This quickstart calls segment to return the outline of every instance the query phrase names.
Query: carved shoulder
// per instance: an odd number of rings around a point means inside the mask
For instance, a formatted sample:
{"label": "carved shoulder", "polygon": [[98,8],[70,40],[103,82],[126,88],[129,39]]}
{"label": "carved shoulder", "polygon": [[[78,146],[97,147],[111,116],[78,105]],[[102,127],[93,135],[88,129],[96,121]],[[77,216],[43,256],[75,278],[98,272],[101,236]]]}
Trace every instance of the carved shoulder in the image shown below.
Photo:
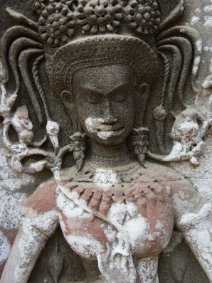
{"label": "carved shoulder", "polygon": [[52,210],[56,207],[56,185],[55,181],[51,180],[46,182],[42,183],[28,199],[24,205],[22,209],[23,214],[26,210],[32,209],[32,210],[37,212],[38,213],[43,213],[48,212]]}
{"label": "carved shoulder", "polygon": [[198,213],[207,201],[204,196],[203,196],[198,192],[197,191],[191,182],[183,178],[181,180],[177,180],[172,182],[170,182],[170,186],[172,194],[173,204],[175,212],[176,223],[178,224],[182,216],[188,213]]}
{"label": "carved shoulder", "polygon": [[145,165],[145,169],[141,169],[143,174],[142,175],[142,179],[144,179],[144,181],[149,181],[168,182],[175,182],[179,181],[184,180],[184,177],[178,173],[173,169],[167,166],[162,165],[158,163],[152,162],[146,162]]}
{"label": "carved shoulder", "polygon": [[175,212],[175,216],[177,224],[182,215],[189,213],[197,213],[204,205],[207,201],[195,188],[191,182],[178,173],[174,169],[159,164],[149,163],[148,164],[145,176],[149,178],[149,180],[156,181],[160,183],[169,190],[170,190],[172,198],[173,205]]}

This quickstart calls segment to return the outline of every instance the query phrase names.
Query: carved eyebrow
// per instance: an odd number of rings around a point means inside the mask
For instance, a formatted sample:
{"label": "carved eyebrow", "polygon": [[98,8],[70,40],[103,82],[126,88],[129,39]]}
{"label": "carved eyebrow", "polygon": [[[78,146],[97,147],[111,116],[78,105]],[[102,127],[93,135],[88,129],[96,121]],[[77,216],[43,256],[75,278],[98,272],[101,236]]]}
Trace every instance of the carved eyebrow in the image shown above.
{"label": "carved eyebrow", "polygon": [[98,90],[89,86],[90,85],[85,86],[87,85],[83,86],[80,86],[80,89],[86,92],[87,91],[88,91],[92,94],[97,95],[105,95],[103,96],[111,95],[115,92],[122,89],[123,88],[129,85],[130,83],[131,85],[131,81],[127,81],[129,82],[125,82],[118,85],[108,93],[105,93],[100,90]]}
{"label": "carved eyebrow", "polygon": [[117,91],[118,91],[128,86],[133,82],[129,81],[128,82],[121,84],[117,86],[109,93],[110,95]]}
{"label": "carved eyebrow", "polygon": [[106,95],[100,91],[97,90],[89,86],[81,86],[80,89],[86,92],[87,91],[88,91],[92,94],[97,95]]}

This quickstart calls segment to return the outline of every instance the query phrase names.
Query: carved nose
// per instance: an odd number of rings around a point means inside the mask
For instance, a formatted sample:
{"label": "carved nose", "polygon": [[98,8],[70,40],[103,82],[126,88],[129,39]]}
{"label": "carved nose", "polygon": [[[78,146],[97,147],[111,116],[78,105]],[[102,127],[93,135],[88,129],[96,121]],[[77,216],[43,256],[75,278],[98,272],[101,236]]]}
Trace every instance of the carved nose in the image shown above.
{"label": "carved nose", "polygon": [[117,118],[114,115],[110,102],[106,102],[108,103],[105,106],[105,115],[103,124],[109,124],[109,125],[113,124],[117,122]]}

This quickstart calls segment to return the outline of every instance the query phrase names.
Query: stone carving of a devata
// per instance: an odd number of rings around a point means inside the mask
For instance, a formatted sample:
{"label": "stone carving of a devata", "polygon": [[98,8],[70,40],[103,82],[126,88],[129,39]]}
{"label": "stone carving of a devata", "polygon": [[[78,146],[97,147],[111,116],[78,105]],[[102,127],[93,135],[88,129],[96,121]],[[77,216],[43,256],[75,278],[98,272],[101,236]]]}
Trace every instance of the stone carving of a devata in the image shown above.
{"label": "stone carving of a devata", "polygon": [[[1,85],[1,97],[0,114],[4,118],[3,137],[5,145],[11,154],[11,167],[20,172],[37,173],[48,167],[52,172],[55,178],[40,185],[23,206],[21,211],[22,217],[21,226],[2,274],[0,283],[26,283],[46,242],[55,232],[59,225],[70,248],[81,257],[93,261],[97,261],[103,282],[116,283],[158,283],[158,257],[167,247],[171,239],[174,226],[180,230],[209,279],[212,283],[212,257],[211,204],[195,190],[191,183],[170,168],[162,165],[161,161],[187,160],[196,165],[204,143],[202,139],[210,123],[203,114],[184,101],[184,87],[189,78],[194,92],[198,91],[195,81],[201,54],[201,39],[198,32],[188,26],[180,26],[175,23],[184,11],[184,1],[172,1],[168,4],[161,0],[35,0],[33,6],[38,18],[37,23],[8,8],[7,12],[18,23],[4,33],[1,46],[5,78]],[[46,136],[42,139],[37,138],[31,120],[36,117],[38,123],[46,125]],[[166,131],[170,131],[175,144],[169,155],[163,155],[166,142],[164,138]],[[56,121],[56,101],[62,101],[67,118],[65,122]],[[18,103],[24,86],[31,101],[31,111]],[[62,166],[63,156],[71,154],[77,165]],[[174,113],[181,113],[174,122],[173,129],[165,127],[168,120],[174,121]],[[158,144],[158,151],[152,154],[151,144]],[[66,128],[67,123],[72,132],[61,131]],[[11,131],[16,134],[16,138],[10,138]],[[64,142],[69,134],[70,142]],[[46,147],[46,138],[50,143]],[[53,105],[51,112],[49,104]]]}

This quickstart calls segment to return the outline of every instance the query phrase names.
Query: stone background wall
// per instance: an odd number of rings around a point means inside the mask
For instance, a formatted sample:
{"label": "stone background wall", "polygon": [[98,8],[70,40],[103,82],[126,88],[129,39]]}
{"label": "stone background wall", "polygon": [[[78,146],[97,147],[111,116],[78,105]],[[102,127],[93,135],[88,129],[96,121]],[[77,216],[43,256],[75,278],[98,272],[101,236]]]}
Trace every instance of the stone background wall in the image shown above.
{"label": "stone background wall", "polygon": [[[198,82],[201,85],[206,76],[208,76],[212,71],[211,67],[212,69],[212,4],[212,0],[205,0],[201,1],[195,0],[186,0],[187,9],[188,15],[185,15],[185,20],[186,24],[192,26],[199,31],[203,38],[203,56],[199,73]],[[171,164],[175,169],[187,178],[190,179],[200,192],[201,192],[209,198],[212,199],[212,143],[211,130],[206,138],[207,146],[201,165],[195,168],[187,163],[188,162]]]}
{"label": "stone background wall", "polygon": [[[0,264],[5,261],[9,253],[11,244],[14,238],[17,229],[19,225],[19,210],[20,206],[26,198],[33,190],[37,186],[38,180],[37,178],[24,174],[19,174],[12,171],[9,166],[5,151],[0,138]],[[201,63],[201,67],[198,80],[200,84],[210,72],[210,60],[212,60],[212,0],[185,0],[188,7],[187,11],[188,11],[184,18],[186,23],[194,27],[199,30],[203,37],[204,45],[203,59]],[[211,179],[212,171],[212,136],[210,132],[206,139],[207,147],[204,158],[202,158],[202,162],[200,166],[195,168],[186,162],[184,163],[177,163],[171,164],[175,169],[187,178],[191,180],[198,190],[212,200],[212,177]],[[1,17],[0,26],[4,28],[7,26],[5,17]],[[23,6],[23,1],[19,1],[19,4]],[[3,9],[4,4],[1,8],[1,14]],[[18,3],[16,8],[19,8]],[[0,131],[0,137],[2,136]]]}

